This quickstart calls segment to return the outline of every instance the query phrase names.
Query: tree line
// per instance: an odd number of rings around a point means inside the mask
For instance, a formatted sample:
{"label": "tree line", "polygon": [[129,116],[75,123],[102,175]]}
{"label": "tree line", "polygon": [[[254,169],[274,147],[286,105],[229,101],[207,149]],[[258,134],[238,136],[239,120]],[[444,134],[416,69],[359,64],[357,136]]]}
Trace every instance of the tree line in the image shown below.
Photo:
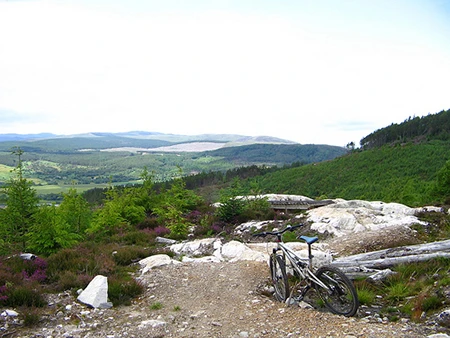
{"label": "tree line", "polygon": [[[230,223],[251,219],[256,215],[268,214],[270,210],[268,203],[240,200],[231,203],[229,199],[238,195],[247,193],[237,179],[232,187],[225,188],[221,198],[222,206],[216,209],[200,195],[187,188],[180,168],[179,177],[165,183],[155,183],[153,176],[145,167],[141,174],[141,184],[133,186],[112,186],[103,190],[96,189],[84,195],[78,193],[74,187],[67,192],[63,193],[59,204],[41,203],[31,181],[24,177],[22,160],[23,150],[16,147],[11,153],[17,157],[17,165],[14,170],[14,176],[1,189],[6,198],[6,207],[0,210],[0,254],[22,251],[31,251],[37,254],[50,255],[62,249],[71,247],[83,241],[109,241],[114,237],[146,231],[179,239],[186,238],[190,228],[197,227],[197,233],[217,233],[223,231]],[[257,170],[253,166],[248,172]],[[233,203],[233,209],[228,204]]]}
{"label": "tree line", "polygon": [[414,140],[421,141],[437,139],[438,140],[450,140],[450,110],[444,110],[436,114],[430,114],[423,117],[410,117],[402,123],[398,124],[393,123],[389,126],[376,131],[363,138],[360,142],[361,148],[369,149],[382,146],[386,144],[398,143],[402,143]]}

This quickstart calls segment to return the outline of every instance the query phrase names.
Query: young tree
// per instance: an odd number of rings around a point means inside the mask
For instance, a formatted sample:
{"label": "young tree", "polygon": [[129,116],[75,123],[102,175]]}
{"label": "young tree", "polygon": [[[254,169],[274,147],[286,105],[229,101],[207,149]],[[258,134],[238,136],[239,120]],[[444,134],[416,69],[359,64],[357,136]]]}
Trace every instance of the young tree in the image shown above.
{"label": "young tree", "polygon": [[88,203],[83,196],[77,193],[76,189],[72,188],[66,193],[63,193],[63,200],[58,208],[58,212],[68,225],[71,232],[79,234],[84,234],[85,230],[89,227],[91,216],[91,211]]}
{"label": "young tree", "polygon": [[445,164],[437,173],[437,180],[436,184],[435,191],[440,197],[440,198],[446,202],[450,201],[450,160],[445,163]]}
{"label": "young tree", "polygon": [[15,174],[6,185],[3,190],[7,197],[6,203],[6,207],[2,214],[2,221],[6,238],[6,242],[19,244],[22,250],[26,249],[27,234],[33,224],[33,216],[38,209],[38,199],[36,191],[32,186],[32,182],[24,178],[23,171],[23,165],[22,160],[23,150],[18,147],[13,149],[11,153],[18,157],[18,163],[16,167],[13,171]]}
{"label": "young tree", "polygon": [[217,214],[220,220],[229,223],[237,223],[237,218],[243,211],[245,207],[245,200],[240,196],[244,195],[244,190],[241,182],[239,178],[234,178],[234,179],[229,188],[221,190],[220,205],[217,210]]}
{"label": "young tree", "polygon": [[34,223],[27,234],[28,242],[28,246],[34,253],[48,255],[64,248],[70,248],[79,242],[83,237],[79,234],[75,233],[70,225],[66,222],[65,218],[58,208],[54,205],[49,206],[45,205],[40,207],[34,215]]}
{"label": "young tree", "polygon": [[110,187],[106,194],[107,196],[103,206],[95,212],[88,232],[95,233],[102,233],[106,235],[110,235],[115,233],[120,230],[126,229],[143,221],[146,216],[144,207],[139,204],[140,200],[136,194],[136,190],[132,188],[126,188],[119,191],[119,189],[115,187]]}
{"label": "young tree", "polygon": [[193,210],[203,199],[190,190],[186,189],[185,182],[181,177],[173,180],[170,189],[160,195],[160,198],[157,204],[154,208],[154,212],[158,215],[160,222],[165,223],[171,232],[171,236],[181,238],[185,237],[188,233],[189,226],[194,226],[185,217],[186,212]]}

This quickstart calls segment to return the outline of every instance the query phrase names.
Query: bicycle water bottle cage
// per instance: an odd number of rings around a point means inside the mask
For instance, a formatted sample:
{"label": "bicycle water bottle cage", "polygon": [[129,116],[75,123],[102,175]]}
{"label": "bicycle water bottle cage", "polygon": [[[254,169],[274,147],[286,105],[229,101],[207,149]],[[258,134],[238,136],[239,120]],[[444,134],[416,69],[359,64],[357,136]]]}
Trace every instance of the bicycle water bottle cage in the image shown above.
{"label": "bicycle water bottle cage", "polygon": [[310,245],[316,242],[317,240],[318,242],[318,237],[311,237],[305,236],[302,236],[298,237],[298,238],[305,241],[306,243]]}

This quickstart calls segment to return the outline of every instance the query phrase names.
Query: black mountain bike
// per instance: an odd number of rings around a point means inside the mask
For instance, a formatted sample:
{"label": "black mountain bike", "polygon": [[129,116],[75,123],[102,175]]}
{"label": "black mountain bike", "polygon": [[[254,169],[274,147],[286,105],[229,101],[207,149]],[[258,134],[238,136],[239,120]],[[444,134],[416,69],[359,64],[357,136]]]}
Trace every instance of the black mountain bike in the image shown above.
{"label": "black mountain bike", "polygon": [[289,303],[291,298],[291,289],[286,268],[289,263],[292,269],[296,282],[294,289],[301,285],[298,296],[292,298],[297,301],[301,301],[310,289],[314,288],[328,309],[333,313],[349,317],[355,315],[359,306],[359,302],[356,290],[352,282],[342,271],[335,267],[329,266],[323,266],[317,269],[313,268],[311,245],[319,239],[316,237],[300,236],[297,238],[304,241],[308,244],[308,259],[301,258],[291,249],[284,244],[282,240],[282,234],[288,231],[292,231],[304,225],[302,224],[292,226],[288,226],[284,229],[279,231],[257,233],[252,236],[259,237],[265,237],[269,235],[276,236],[277,247],[273,249],[269,262],[272,282],[275,290],[275,296],[277,300]]}

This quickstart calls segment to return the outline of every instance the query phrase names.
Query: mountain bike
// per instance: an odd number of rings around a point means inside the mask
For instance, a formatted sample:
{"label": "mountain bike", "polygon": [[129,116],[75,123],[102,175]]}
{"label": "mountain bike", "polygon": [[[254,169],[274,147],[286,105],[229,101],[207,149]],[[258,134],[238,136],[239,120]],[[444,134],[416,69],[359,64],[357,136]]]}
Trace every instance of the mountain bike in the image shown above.
{"label": "mountain bike", "polygon": [[[349,317],[355,315],[359,306],[359,302],[356,289],[351,281],[342,271],[335,267],[329,266],[323,266],[316,269],[313,265],[313,258],[311,245],[318,241],[318,237],[299,236],[298,239],[305,241],[308,245],[308,258],[306,259],[299,256],[290,248],[286,246],[282,239],[282,235],[287,231],[293,231],[303,226],[303,224],[299,224],[294,226],[287,226],[284,230],[269,232],[264,232],[253,234],[254,237],[265,237],[271,235],[276,237],[277,246],[274,248],[269,260],[271,278],[275,291],[275,297],[278,301],[290,303],[291,300],[298,301],[303,300],[307,292],[311,289],[315,290],[324,304],[332,313],[342,315]],[[293,272],[293,276],[288,276],[287,269],[287,261]],[[295,286],[290,286],[290,279],[296,281]],[[294,296],[291,290],[296,291],[299,296]]]}

